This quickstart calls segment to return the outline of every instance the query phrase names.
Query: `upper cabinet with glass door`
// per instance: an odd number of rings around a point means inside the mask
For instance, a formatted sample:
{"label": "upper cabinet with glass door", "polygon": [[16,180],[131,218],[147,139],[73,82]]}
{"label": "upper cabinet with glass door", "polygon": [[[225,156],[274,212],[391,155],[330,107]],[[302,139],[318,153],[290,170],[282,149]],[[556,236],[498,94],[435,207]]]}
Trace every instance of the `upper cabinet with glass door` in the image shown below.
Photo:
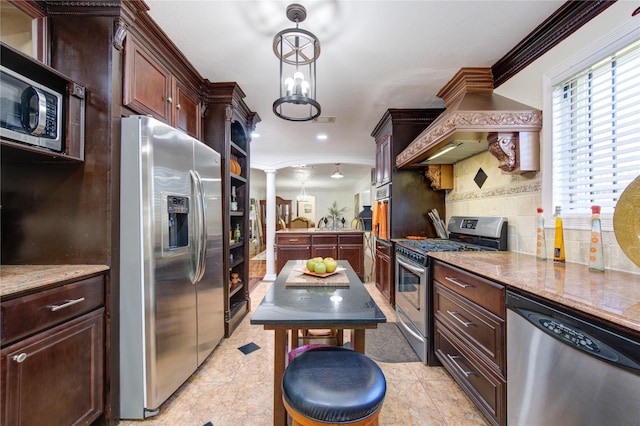
{"label": "upper cabinet with glass door", "polygon": [[49,64],[47,60],[48,56],[45,13],[37,6],[36,2],[28,1],[15,2],[8,0],[0,0],[0,40],[15,49],[44,63]]}

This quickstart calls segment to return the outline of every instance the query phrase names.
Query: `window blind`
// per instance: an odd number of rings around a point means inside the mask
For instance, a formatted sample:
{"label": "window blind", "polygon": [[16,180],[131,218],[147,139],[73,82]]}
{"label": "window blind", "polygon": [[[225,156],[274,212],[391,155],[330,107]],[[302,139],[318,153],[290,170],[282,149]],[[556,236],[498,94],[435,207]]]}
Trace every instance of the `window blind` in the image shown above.
{"label": "window blind", "polygon": [[590,214],[592,205],[601,205],[603,214],[612,214],[619,197],[629,183],[640,174],[640,39],[632,44],[553,87],[553,202],[555,206],[561,206],[563,214]]}

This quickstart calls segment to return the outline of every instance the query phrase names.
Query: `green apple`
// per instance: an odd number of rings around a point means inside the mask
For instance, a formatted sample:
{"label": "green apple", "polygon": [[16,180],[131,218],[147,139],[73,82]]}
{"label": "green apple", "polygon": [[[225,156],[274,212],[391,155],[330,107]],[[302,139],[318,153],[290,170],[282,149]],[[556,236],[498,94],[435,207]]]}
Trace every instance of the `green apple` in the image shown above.
{"label": "green apple", "polygon": [[318,262],[314,259],[309,259],[308,261],[307,259],[306,266],[307,270],[311,272],[315,272],[314,271],[315,264]]}
{"label": "green apple", "polygon": [[320,274],[325,274],[327,271],[327,267],[324,263],[320,262],[319,262],[314,265],[314,269],[315,273]]}
{"label": "green apple", "polygon": [[326,265],[326,272],[331,273],[335,272],[338,266],[337,262],[336,261],[332,259],[327,261],[325,258],[324,264]]}
{"label": "green apple", "polygon": [[324,261],[322,262],[326,264],[327,262],[334,261],[334,258],[330,257],[326,257],[322,260]]}

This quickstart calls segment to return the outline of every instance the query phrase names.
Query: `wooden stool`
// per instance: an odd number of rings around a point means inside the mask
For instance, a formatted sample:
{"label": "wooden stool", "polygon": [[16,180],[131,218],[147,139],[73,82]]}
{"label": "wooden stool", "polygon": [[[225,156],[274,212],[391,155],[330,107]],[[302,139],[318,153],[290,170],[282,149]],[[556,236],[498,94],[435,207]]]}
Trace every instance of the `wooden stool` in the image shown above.
{"label": "wooden stool", "polygon": [[364,355],[347,348],[326,346],[309,349],[301,353],[291,361],[284,373],[282,381],[284,407],[292,419],[292,425],[312,426],[343,425],[378,425],[378,418],[386,392],[386,380],[383,373],[376,363]]}
{"label": "wooden stool", "polygon": [[300,331],[299,339],[303,342],[301,343],[304,345],[320,342],[321,343],[331,344],[337,346],[342,346],[344,342],[342,329],[304,329]]}

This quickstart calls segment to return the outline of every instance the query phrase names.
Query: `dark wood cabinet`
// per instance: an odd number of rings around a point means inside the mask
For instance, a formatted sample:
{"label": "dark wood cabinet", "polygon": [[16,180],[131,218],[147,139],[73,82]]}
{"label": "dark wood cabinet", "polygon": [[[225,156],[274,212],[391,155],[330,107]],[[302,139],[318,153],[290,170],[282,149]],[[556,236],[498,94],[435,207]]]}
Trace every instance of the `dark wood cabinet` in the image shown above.
{"label": "dark wood cabinet", "polygon": [[363,280],[364,274],[364,233],[352,234],[347,234],[341,233],[337,235],[338,241],[338,254],[336,259],[344,260],[348,261],[360,279]]}
{"label": "dark wood cabinet", "polygon": [[160,58],[151,53],[151,49],[144,46],[141,40],[131,34],[127,37],[124,62],[123,104],[139,114],[149,114],[162,121],[173,126],[198,139],[201,135],[201,123],[200,104],[197,91],[179,80],[164,63]]}
{"label": "dark wood cabinet", "polygon": [[288,260],[304,260],[315,257],[332,257],[337,260],[347,260],[358,276],[363,280],[364,272],[364,232],[334,231],[315,231],[311,233],[305,229],[300,231],[286,231],[276,233],[276,272],[279,273]]}
{"label": "dark wood cabinet", "polygon": [[434,286],[434,306],[435,328],[434,344],[437,357],[492,424],[506,425],[506,367],[505,286],[439,261],[435,261],[433,266]]}
{"label": "dark wood cabinet", "polygon": [[392,166],[391,141],[391,135],[386,134],[381,137],[379,142],[376,145],[376,152],[375,175],[376,179],[375,186],[379,186],[391,181]]}
{"label": "dark wood cabinet", "polygon": [[[434,191],[421,169],[398,169],[395,165],[395,158],[401,152],[429,125],[442,113],[443,109],[389,109],[383,115],[371,134],[376,144],[375,187],[387,184],[391,185],[391,195],[388,200],[389,228],[389,238],[405,238],[410,235],[424,236],[431,238],[436,236],[433,226],[426,212],[436,208],[441,216],[445,217],[444,191]],[[395,293],[393,255],[390,240],[384,240],[386,247],[382,250],[376,250],[375,260],[376,282],[378,288],[391,305],[395,304]],[[377,242],[375,247],[381,247]]]}
{"label": "dark wood cabinet", "polygon": [[197,92],[185,84],[173,77],[173,92],[175,96],[175,105],[173,110],[174,116],[172,122],[175,127],[200,140],[201,134],[201,106]]}
{"label": "dark wood cabinet", "polygon": [[[292,233],[286,232],[284,233],[276,233],[275,246],[276,244],[276,273],[278,274],[289,260],[305,260],[314,257],[311,245],[312,241],[312,235],[301,233]],[[321,245],[326,247],[326,243]]]}
{"label": "dark wood cabinet", "polygon": [[4,425],[78,424],[89,424],[100,416],[104,409],[105,354],[104,276],[100,275],[21,297],[2,301],[2,347],[0,357],[1,369],[0,392],[4,409],[0,421]]}
{"label": "dark wood cabinet", "polygon": [[318,257],[331,257],[338,260],[338,241],[335,235],[312,235],[311,258]]}
{"label": "dark wood cabinet", "polygon": [[[206,112],[203,128],[205,137],[203,141],[222,155],[222,219],[223,241],[223,272],[225,280],[225,336],[229,337],[250,310],[249,283],[249,221],[250,201],[249,197],[250,171],[250,135],[260,118],[255,112],[251,112],[243,101],[245,94],[236,83],[214,83],[207,89],[206,100]],[[238,274],[238,283],[231,283],[231,274]],[[234,192],[236,205],[235,210],[230,206]],[[234,235],[239,230],[239,238]]]}
{"label": "dark wood cabinet", "polygon": [[389,302],[391,306],[395,306],[395,271],[393,245],[391,242],[383,240],[376,240],[375,247],[375,284],[378,289]]}

